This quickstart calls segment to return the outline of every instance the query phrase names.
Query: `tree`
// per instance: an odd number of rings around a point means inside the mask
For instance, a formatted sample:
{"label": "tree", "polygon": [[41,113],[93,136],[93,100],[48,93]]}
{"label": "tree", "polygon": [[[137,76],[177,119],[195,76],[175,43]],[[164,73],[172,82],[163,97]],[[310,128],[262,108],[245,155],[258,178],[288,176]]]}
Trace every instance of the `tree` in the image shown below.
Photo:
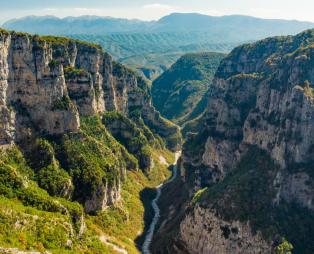
{"label": "tree", "polygon": [[282,241],[275,249],[276,254],[292,254],[293,245],[285,239],[282,240]]}

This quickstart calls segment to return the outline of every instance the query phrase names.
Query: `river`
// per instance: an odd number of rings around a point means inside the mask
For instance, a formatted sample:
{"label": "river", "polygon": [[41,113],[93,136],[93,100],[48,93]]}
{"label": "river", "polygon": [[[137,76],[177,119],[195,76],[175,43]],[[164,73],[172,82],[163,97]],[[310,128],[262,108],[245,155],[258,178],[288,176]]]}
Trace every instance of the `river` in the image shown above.
{"label": "river", "polygon": [[156,193],[157,191],[156,197],[152,200],[151,204],[154,211],[154,216],[145,237],[145,240],[142,247],[142,253],[145,254],[150,254],[150,250],[149,250],[152,239],[154,234],[155,228],[157,224],[160,217],[160,210],[157,203],[161,195],[162,190],[163,186],[172,182],[177,176],[177,162],[181,154],[181,151],[175,153],[175,161],[173,165],[173,170],[171,178],[166,181],[162,184],[156,187]]}

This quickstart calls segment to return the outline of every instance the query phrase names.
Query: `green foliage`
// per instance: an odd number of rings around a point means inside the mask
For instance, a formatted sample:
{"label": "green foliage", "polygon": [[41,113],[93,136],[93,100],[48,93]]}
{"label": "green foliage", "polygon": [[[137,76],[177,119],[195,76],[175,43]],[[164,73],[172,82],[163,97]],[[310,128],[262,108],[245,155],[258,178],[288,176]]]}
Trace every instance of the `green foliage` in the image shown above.
{"label": "green foliage", "polygon": [[29,164],[36,174],[35,178],[39,186],[47,191],[52,196],[68,197],[72,190],[71,179],[67,172],[60,168],[58,161],[55,158],[55,152],[53,147],[46,139],[40,138],[36,140],[36,141],[32,149],[25,154],[27,159],[28,164]]}
{"label": "green foliage", "polygon": [[63,195],[69,196],[70,193],[71,195],[72,190],[71,179],[68,174],[68,173],[61,169],[57,166],[53,164],[52,164],[48,166],[40,169],[37,175],[38,181],[39,186],[44,189],[47,190],[50,195],[55,196],[65,196]]}
{"label": "green foliage", "polygon": [[[104,233],[113,237],[115,243],[125,247],[129,253],[139,253],[139,251],[134,244],[138,239],[139,234],[145,229],[145,219],[151,220],[151,216],[146,217],[144,212],[150,209],[150,202],[154,195],[153,188],[171,176],[167,166],[159,162],[159,156],[161,155],[166,158],[166,160],[169,164],[173,163],[174,158],[173,153],[165,150],[154,150],[152,155],[156,165],[148,172],[144,174],[142,171],[131,171],[127,172],[127,177],[122,186],[122,196],[123,204],[113,207],[111,207],[103,212],[99,212],[96,216],[90,216],[87,218],[93,225],[97,225]],[[153,193],[149,192],[150,189]]]}
{"label": "green foliage", "polygon": [[57,60],[54,60],[54,59],[50,61],[49,64],[50,69],[53,69],[59,66],[60,66],[61,62]]}
{"label": "green foliage", "polygon": [[75,41],[77,44],[93,48],[97,50],[102,50],[102,46],[98,44],[90,42],[83,40],[75,40]]}
{"label": "green foliage", "polygon": [[81,134],[76,134],[65,137],[62,144],[58,150],[59,156],[63,159],[62,163],[73,178],[74,185],[76,186],[74,198],[84,201],[84,199],[89,198],[97,190],[98,186],[102,186],[106,180],[111,182],[116,179],[116,178],[119,173],[118,169],[115,165],[116,159],[112,154],[110,149],[104,144],[95,142],[94,138]]}
{"label": "green foliage", "polygon": [[24,183],[23,179],[14,168],[9,165],[6,164],[1,161],[0,164],[0,194],[12,197],[14,196],[14,191],[23,187],[23,183]]}
{"label": "green foliage", "polygon": [[204,111],[207,101],[204,96],[210,85],[215,72],[220,62],[225,55],[217,53],[200,53],[198,54],[188,54],[183,56],[168,70],[153,82],[152,91],[153,102],[155,107],[167,118],[172,120],[179,124],[181,124],[196,117]]}
{"label": "green foliage", "polygon": [[135,73],[133,71],[122,64],[118,62],[114,61],[112,62],[113,68],[113,72],[114,76],[120,77],[124,77],[128,75],[135,75]]}
{"label": "green foliage", "polygon": [[6,30],[2,28],[0,28],[0,35],[9,35],[9,32]]}
{"label": "green foliage", "polygon": [[75,78],[88,75],[88,72],[86,70],[82,69],[77,69],[71,66],[68,66],[64,67],[64,74],[66,79],[75,79]]}
{"label": "green foliage", "polygon": [[122,145],[126,147],[128,151],[132,154],[138,159],[140,167],[143,169],[145,169],[151,165],[147,165],[147,162],[150,161],[151,153],[153,142],[150,143],[146,137],[147,131],[146,129],[142,129],[137,126],[136,123],[121,114],[117,112],[106,112],[103,117],[103,121],[105,125],[111,133]]}
{"label": "green foliage", "polygon": [[204,188],[199,190],[194,194],[194,195],[192,199],[192,204],[197,204],[195,203],[199,202],[200,199],[202,195],[206,190],[207,192],[207,187]]}
{"label": "green foliage", "polygon": [[205,145],[207,140],[208,135],[208,131],[206,130],[200,130],[199,132],[188,137],[186,141],[183,146],[183,150],[190,156],[194,158],[202,155],[205,149]]}
{"label": "green foliage", "polygon": [[276,246],[275,250],[276,254],[292,254],[293,247],[294,246],[285,239],[283,239],[283,241],[277,246]]}
{"label": "green foliage", "polygon": [[54,149],[50,143],[45,139],[41,138],[37,139],[33,149],[30,152],[27,157],[28,157],[28,162],[31,166],[34,169],[38,171],[40,169],[56,163],[55,161],[54,154]]}
{"label": "green foliage", "polygon": [[[108,254],[113,253],[105,245],[101,244],[94,232],[88,229],[84,235],[79,238],[71,236],[70,225],[73,223],[71,218],[66,215],[59,212],[48,212],[39,210],[29,206],[25,206],[16,200],[13,200],[0,196],[0,243],[1,247],[6,247],[10,248],[14,247],[24,251],[36,250],[41,252],[48,251],[54,254],[95,254]],[[67,240],[71,240],[73,245],[71,246],[67,246]]]}
{"label": "green foliage", "polygon": [[69,43],[71,39],[70,39],[66,37],[50,36],[41,36],[41,39],[47,42],[48,43],[52,44],[67,45]]}
{"label": "green foliage", "polygon": [[[24,205],[29,206],[35,207],[41,210],[55,212],[62,212],[63,210],[57,203],[56,201],[60,202],[67,206],[71,203],[61,199],[55,199],[48,195],[48,193],[42,189],[40,189],[34,181],[36,178],[33,173],[26,164],[26,161],[20,151],[15,147],[7,151],[3,151],[0,157],[0,172],[1,176],[0,185],[1,194],[7,197],[19,199]],[[48,179],[42,179],[44,180],[48,182]],[[75,209],[77,214],[77,208]]]}
{"label": "green foliage", "polygon": [[118,182],[118,178],[120,178],[120,172],[127,168],[130,169],[137,169],[137,160],[132,156],[110,135],[102,124],[98,116],[94,116],[92,117],[81,117],[81,132],[69,134],[62,137],[61,141],[56,141],[56,155],[62,167],[67,170],[73,179],[74,189],[74,198],[82,202],[91,197],[91,196],[99,187],[107,184],[111,185]]}
{"label": "green foliage", "polygon": [[58,111],[69,110],[71,105],[71,101],[69,97],[65,95],[60,99],[56,100],[53,105],[52,108],[53,111]]}

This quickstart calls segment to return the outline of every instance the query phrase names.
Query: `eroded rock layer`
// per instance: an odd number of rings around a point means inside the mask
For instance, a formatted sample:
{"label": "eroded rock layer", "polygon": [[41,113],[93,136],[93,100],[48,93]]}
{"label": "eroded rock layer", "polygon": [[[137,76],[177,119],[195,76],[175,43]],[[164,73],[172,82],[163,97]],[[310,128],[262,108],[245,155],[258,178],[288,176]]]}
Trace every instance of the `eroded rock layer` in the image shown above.
{"label": "eroded rock layer", "polygon": [[[251,44],[241,46],[233,50],[222,62],[216,73],[209,95],[207,108],[203,117],[200,121],[201,131],[195,135],[190,135],[184,147],[183,158],[184,162],[180,173],[191,177],[182,179],[188,184],[191,191],[195,193],[193,200],[189,202],[181,222],[174,226],[170,241],[164,243],[164,251],[171,253],[271,253],[284,237],[294,245],[294,253],[311,253],[313,248],[314,180],[314,163],[313,159],[314,145],[314,30],[309,30],[295,36],[270,38]],[[164,233],[161,229],[156,238],[161,237]],[[156,247],[155,252],[161,253]]]}
{"label": "eroded rock layer", "polygon": [[[0,147],[9,147],[16,144],[22,148],[34,169],[52,177],[59,174],[63,184],[57,187],[43,181],[38,181],[50,194],[60,196],[79,201],[84,204],[86,212],[93,212],[104,209],[120,199],[121,182],[125,177],[126,169],[138,170],[138,162],[132,155],[111,136],[101,120],[104,113],[114,111],[137,122],[138,128],[145,130],[147,134],[152,136],[151,144],[155,144],[154,139],[159,140],[156,145],[160,149],[166,146],[170,149],[175,150],[180,146],[180,136],[178,128],[161,117],[151,104],[150,91],[144,80],[122,65],[113,61],[110,55],[104,53],[99,46],[65,38],[48,36],[42,37],[0,30]],[[153,163],[150,153],[146,152],[140,159],[140,169],[150,168]],[[48,158],[45,164],[39,159],[38,154]],[[115,134],[120,135],[125,130],[121,128],[115,130]],[[57,172],[51,173],[48,169],[53,168]],[[134,123],[130,120],[131,124],[124,127],[129,128]],[[136,155],[139,151],[132,151]],[[61,186],[66,189],[60,191]]]}

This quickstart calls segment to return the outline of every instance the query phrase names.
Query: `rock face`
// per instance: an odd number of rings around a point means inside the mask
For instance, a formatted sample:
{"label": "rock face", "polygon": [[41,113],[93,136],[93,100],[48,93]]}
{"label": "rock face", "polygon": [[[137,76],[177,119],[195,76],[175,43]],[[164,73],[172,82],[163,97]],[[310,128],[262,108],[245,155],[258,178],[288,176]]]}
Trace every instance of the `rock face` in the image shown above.
{"label": "rock face", "polygon": [[209,96],[207,108],[200,122],[202,129],[198,134],[190,136],[184,147],[185,162],[183,171],[193,175],[189,183],[192,189],[208,188],[201,194],[196,193],[180,224],[176,229],[177,235],[171,244],[173,253],[271,253],[281,237],[285,237],[295,246],[295,253],[312,253],[313,236],[305,233],[304,229],[313,230],[313,204],[314,200],[313,157],[314,138],[312,134],[314,130],[314,64],[314,30],[309,30],[295,36],[271,38],[236,48],[222,62],[217,70]]}
{"label": "rock face", "polygon": [[[92,142],[84,130],[82,134],[81,123],[83,118],[100,115],[108,111],[118,111],[127,118],[136,111],[140,112],[139,118],[153,129],[157,136],[165,138],[170,149],[175,150],[180,138],[178,127],[169,123],[161,117],[151,104],[149,88],[145,82],[134,73],[118,63],[113,62],[111,56],[103,52],[98,46],[65,38],[55,37],[39,37],[22,33],[8,32],[0,30],[0,124],[0,143],[2,147],[14,144],[31,147],[35,139],[39,137],[59,137],[71,132],[72,143],[76,140],[87,142]],[[108,166],[105,171],[118,171],[114,179],[104,180],[97,187],[87,200],[83,200],[87,213],[102,209],[120,199],[120,182],[125,176],[125,168],[136,167],[133,162],[129,162],[124,149],[118,151],[107,152],[106,156],[112,156],[119,161],[114,165]],[[64,160],[69,164],[71,160],[64,151],[60,151]],[[125,165],[121,161],[118,156],[126,157]],[[61,163],[64,168],[69,166],[65,163]],[[73,150],[67,149],[68,154]]]}
{"label": "rock face", "polygon": [[180,228],[180,236],[182,236],[181,240],[187,248],[186,251],[191,254],[206,253],[245,253],[250,254],[267,253],[271,253],[271,248],[259,234],[254,235],[249,224],[242,224],[239,222],[228,222],[217,218],[214,212],[208,209],[203,209],[197,206],[190,215],[185,218]]}
{"label": "rock face", "polygon": [[108,205],[113,205],[117,201],[121,199],[120,193],[121,191],[120,179],[118,183],[115,183],[110,186],[109,187],[107,182],[105,185],[99,185],[96,190],[97,191],[93,192],[92,197],[85,202],[84,206],[85,210],[87,213],[104,210]]}

